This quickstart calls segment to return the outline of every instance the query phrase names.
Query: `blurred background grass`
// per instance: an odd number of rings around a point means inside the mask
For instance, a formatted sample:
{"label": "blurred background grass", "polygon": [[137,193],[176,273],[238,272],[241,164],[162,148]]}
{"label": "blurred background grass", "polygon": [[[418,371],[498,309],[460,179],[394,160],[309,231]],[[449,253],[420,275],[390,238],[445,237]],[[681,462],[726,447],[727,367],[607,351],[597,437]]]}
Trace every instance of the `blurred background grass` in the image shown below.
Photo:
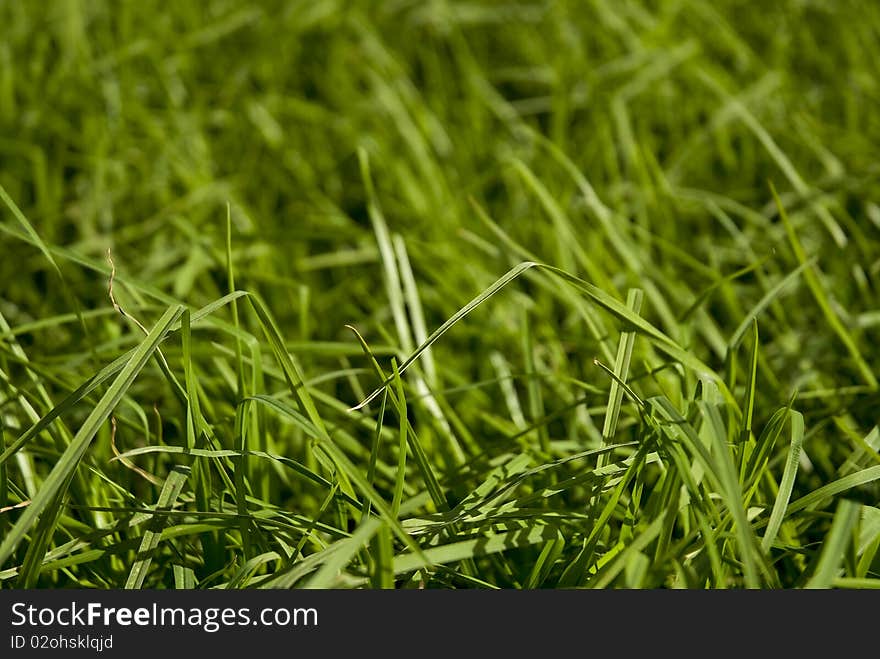
{"label": "blurred background grass", "polygon": [[[761,274],[790,271],[793,263],[766,184],[772,179],[793,208],[801,238],[820,262],[840,311],[853,327],[874,322],[877,277],[877,189],[878,13],[872,3],[792,1],[768,5],[745,2],[312,2],[97,3],[72,1],[39,3],[3,2],[0,47],[0,180],[46,241],[99,261],[111,246],[122,270],[192,305],[203,305],[224,292],[225,203],[232,203],[239,287],[261,291],[294,339],[344,337],[343,324],[380,316],[381,270],[355,151],[368,150],[380,202],[392,231],[404,237],[433,327],[506,268],[511,253],[480,241],[495,241],[467,200],[474,197],[510,236],[540,259],[582,274],[612,292],[633,285],[656,287],[674,315],[714,282],[690,257],[721,275],[774,256],[722,298],[709,298],[703,339],[720,354],[721,336],[763,292]],[[36,251],[3,234],[3,305],[16,322],[73,308]],[[772,373],[790,385],[820,385],[797,379],[800,372],[851,371],[815,328],[823,323],[816,311],[795,300],[798,318],[778,310]],[[568,174],[523,132],[523,126],[539,131],[568,155],[615,217],[639,261],[621,259]],[[522,159],[565,213],[594,269],[587,273],[510,162]],[[70,264],[63,268],[84,309],[106,306],[105,275]],[[500,312],[486,322],[504,324]]]}

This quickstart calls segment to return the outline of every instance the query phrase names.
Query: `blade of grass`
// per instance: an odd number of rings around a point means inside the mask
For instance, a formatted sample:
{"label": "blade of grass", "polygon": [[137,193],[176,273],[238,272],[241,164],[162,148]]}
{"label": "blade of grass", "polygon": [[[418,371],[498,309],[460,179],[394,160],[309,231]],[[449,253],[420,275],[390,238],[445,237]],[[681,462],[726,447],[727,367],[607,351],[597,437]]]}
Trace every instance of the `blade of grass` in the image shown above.
{"label": "blade of grass", "polygon": [[[381,431],[383,426],[387,402],[387,391],[382,396],[379,412],[377,418],[375,431],[373,434],[373,439],[368,466],[367,475],[367,481],[371,487],[375,485],[376,468],[381,441]],[[362,513],[361,518],[361,522],[370,515],[371,509],[371,504],[369,498],[364,498]]]}
{"label": "blade of grass", "polygon": [[[52,540],[65,504],[65,497],[59,495],[40,517],[33,534],[33,539],[29,544],[20,572],[17,587],[27,589],[36,588],[46,552]],[[65,491],[70,485],[72,475],[64,486]]]}
{"label": "blade of grass", "polygon": [[[272,344],[276,357],[281,365],[286,380],[289,386],[307,412],[310,428],[320,441],[319,448],[325,452],[333,463],[337,465],[339,474],[354,483],[371,503],[402,542],[418,553],[421,549],[393,516],[389,507],[361,472],[341,450],[332,441],[304,384],[299,370],[286,351],[274,321],[262,302],[251,296],[250,299],[260,318],[263,329]],[[302,416],[293,410],[278,404],[276,400],[273,405],[276,409],[294,419],[302,420]],[[349,483],[348,490],[342,492],[356,499]]]}
{"label": "blade of grass", "polygon": [[394,560],[394,574],[401,574],[430,567],[431,564],[441,565],[492,554],[519,547],[523,547],[555,540],[556,530],[546,526],[537,526],[533,528],[497,534],[491,533],[478,538],[460,541],[431,548],[424,551],[424,558],[410,553],[399,554]]}
{"label": "blade of grass", "polygon": [[[168,519],[163,516],[156,515],[150,525],[150,529],[145,531],[137,553],[136,559],[132,566],[124,587],[126,590],[142,588],[149,571],[153,555],[158,546],[161,539],[162,528]],[[167,511],[172,509],[176,502],[190,473],[189,468],[182,466],[176,466],[171,471],[165,481],[155,507],[156,511]]]}
{"label": "blade of grass", "polygon": [[559,531],[556,539],[545,544],[540,553],[533,566],[529,576],[524,584],[524,589],[537,589],[543,584],[554,565],[561,556],[565,548],[565,536]]}
{"label": "blade of grass", "polygon": [[180,590],[191,590],[195,589],[197,584],[194,571],[190,568],[176,564],[172,566],[173,570],[175,589]]}
{"label": "blade of grass", "polygon": [[376,518],[369,518],[359,526],[351,537],[338,541],[339,549],[333,552],[310,580],[303,586],[308,589],[327,589],[335,586],[339,573],[370,540],[380,529],[383,525],[382,521]]}
{"label": "blade of grass", "polygon": [[169,307],[144,340],[134,352],[117,377],[84,422],[72,441],[44,481],[30,505],[26,508],[13,528],[0,544],[0,565],[4,564],[33,525],[39,515],[52,505],[56,499],[64,494],[64,486],[83,457],[99,427],[108,417],[133,381],[166,336],[172,324],[179,318],[183,311],[183,307]]}
{"label": "blade of grass", "polygon": [[[622,331],[614,368],[614,373],[617,378],[612,380],[602,433],[603,443],[608,445],[613,443],[619,417],[621,404],[623,399],[623,390],[620,383],[625,384],[628,376],[635,337],[635,333],[630,331]],[[639,289],[629,289],[627,297],[627,307],[635,314],[640,314],[643,298],[643,292]],[[608,454],[599,457],[599,467],[603,466],[608,458]]]}
{"label": "blade of grass", "polygon": [[758,562],[755,549],[757,545],[753,530],[747,519],[743,503],[744,498],[738,479],[736,470],[727,443],[727,435],[717,406],[700,401],[700,410],[711,426],[712,452],[716,457],[714,466],[725,491],[725,502],[735,521],[737,539],[740,546],[740,554],[744,562],[746,587],[759,589]]}
{"label": "blade of grass", "polygon": [[[28,442],[46,429],[57,419],[63,416],[95,389],[115,375],[130,361],[137,349],[135,348],[111,362],[69,394],[36,423],[21,435],[0,454],[0,464],[4,463],[24,446]],[[247,295],[247,293],[239,291],[213,302],[192,314],[192,322],[195,323],[205,318],[224,305],[234,299]]]}
{"label": "blade of grass", "polygon": [[[406,427],[408,442],[417,466],[430,496],[436,508],[440,511],[445,511],[448,507],[446,500],[426,453],[418,437],[408,420],[404,417],[399,419],[400,423]],[[361,334],[353,326],[347,326],[355,335],[377,374],[383,381],[387,381],[384,372]],[[386,391],[395,411],[400,404],[396,394],[392,389],[377,389],[377,394]],[[403,368],[397,370],[399,375]]]}
{"label": "blade of grass", "polygon": [[791,426],[791,441],[782,479],[762,541],[762,548],[765,552],[769,552],[785,516],[785,511],[790,499],[799,465],[802,445],[804,437],[804,422],[802,413],[790,410],[789,419]]}
{"label": "blade of grass", "polygon": [[805,589],[826,589],[832,587],[834,581],[838,577],[837,573],[847,547],[852,541],[852,532],[859,518],[860,506],[854,502],[843,499],[838,505],[830,531],[823,542],[818,564],[814,574],[807,583]]}
{"label": "blade of grass", "polygon": [[[759,345],[758,329],[757,320],[753,319],[752,325],[753,333],[753,347],[744,398],[745,402],[743,409],[742,429],[740,439],[740,444],[745,445],[751,436],[755,405],[756,386],[758,365]],[[742,460],[742,464],[746,465],[746,460]]]}
{"label": "blade of grass", "polygon": [[660,533],[665,520],[661,517],[656,519],[643,531],[620,553],[609,563],[602,568],[595,577],[588,582],[588,586],[595,589],[601,589],[609,587],[617,576],[625,569],[632,558],[638,555],[654,541]]}
{"label": "blade of grass", "polygon": [[831,482],[796,500],[789,505],[785,513],[786,518],[796,513],[810,508],[827,500],[832,499],[838,495],[849,490],[875,481],[880,479],[880,464],[849,475]]}
{"label": "blade of grass", "polygon": [[[513,268],[481,293],[474,298],[446,321],[427,338],[398,368],[401,375],[420,357],[425,350],[457,323],[477,307],[490,298],[525,271],[539,264],[532,262],[523,262]],[[352,407],[349,411],[357,411],[373,401],[391,383],[391,379],[386,379],[381,386],[356,406]]]}
{"label": "blade of grass", "polygon": [[386,589],[394,589],[394,579],[393,564],[394,552],[391,533],[385,525],[378,532],[375,538],[372,555],[374,561],[374,565],[371,585],[375,588]]}
{"label": "blade of grass", "polygon": [[[400,366],[401,374],[421,356],[425,349],[431,345],[464,317],[525,272],[532,268],[538,268],[554,275],[572,285],[599,306],[642,333],[659,349],[688,367],[698,372],[707,374],[715,379],[719,388],[728,400],[733,401],[732,395],[721,378],[708,366],[691,353],[683,349],[674,341],[659,330],[603,291],[583,280],[557,268],[531,261],[525,261],[515,266],[453,315],[428,337]],[[370,403],[391,383],[387,378],[371,395],[349,410],[355,411]]]}
{"label": "blade of grass", "polygon": [[397,472],[394,487],[391,509],[391,513],[394,518],[399,516],[400,507],[406,474],[407,432],[407,408],[405,396],[396,360],[392,358],[392,372],[394,377],[397,396],[397,411],[400,422]]}

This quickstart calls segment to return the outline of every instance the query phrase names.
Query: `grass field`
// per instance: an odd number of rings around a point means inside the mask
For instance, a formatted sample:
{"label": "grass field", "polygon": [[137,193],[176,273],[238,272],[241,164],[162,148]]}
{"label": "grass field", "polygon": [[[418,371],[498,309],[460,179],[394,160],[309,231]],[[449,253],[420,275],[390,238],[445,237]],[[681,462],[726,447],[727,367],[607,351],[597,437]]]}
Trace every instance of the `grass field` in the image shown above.
{"label": "grass field", "polygon": [[259,2],[0,2],[0,588],[875,588],[880,586],[880,387],[880,113],[880,4],[854,1],[423,0]]}

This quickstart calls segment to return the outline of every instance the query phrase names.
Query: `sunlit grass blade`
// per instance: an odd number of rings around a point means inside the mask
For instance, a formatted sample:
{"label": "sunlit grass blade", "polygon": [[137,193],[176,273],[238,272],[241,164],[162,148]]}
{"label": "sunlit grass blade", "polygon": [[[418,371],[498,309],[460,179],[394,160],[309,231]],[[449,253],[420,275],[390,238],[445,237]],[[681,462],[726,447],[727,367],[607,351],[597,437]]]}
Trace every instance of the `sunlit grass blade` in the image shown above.
{"label": "sunlit grass blade", "polygon": [[424,558],[410,553],[405,553],[397,556],[394,561],[394,571],[397,575],[428,567],[432,564],[446,564],[505,551],[506,550],[555,540],[555,532],[551,527],[537,526],[532,529],[495,534],[491,533],[479,538],[451,543],[424,550]]}
{"label": "sunlit grass blade", "polygon": [[607,565],[598,572],[596,576],[588,582],[589,587],[599,589],[608,587],[614,580],[627,566],[634,557],[648,547],[658,537],[663,525],[663,518],[657,518],[646,528],[620,553]]}
{"label": "sunlit grass blade", "polygon": [[531,572],[524,584],[524,589],[534,589],[540,587],[544,582],[555,563],[561,556],[565,548],[565,536],[560,532],[557,539],[546,543],[534,564]]}
{"label": "sunlit grass blade", "polygon": [[[151,523],[149,529],[145,531],[134,562],[132,566],[125,584],[125,589],[138,589],[142,588],[149,572],[153,554],[159,545],[162,527],[166,521],[163,516],[156,516]],[[166,511],[171,509],[175,504],[190,474],[189,467],[178,466],[173,469],[166,478],[155,507],[156,511]]]}
{"label": "sunlit grass blade", "polygon": [[790,504],[786,510],[785,517],[789,516],[827,501],[849,490],[875,481],[880,480],[880,465],[867,468],[831,482],[796,500]]}
{"label": "sunlit grass blade", "polygon": [[[625,384],[628,376],[635,337],[635,333],[628,331],[621,332],[616,360],[614,366],[614,372],[616,379],[612,380],[602,433],[603,440],[606,445],[613,442],[617,427],[623,395],[621,384]],[[635,314],[640,314],[643,298],[643,292],[639,289],[632,289],[628,292],[627,301],[627,307]],[[599,458],[599,466],[603,466],[605,455]]]}
{"label": "sunlit grass blade", "polygon": [[182,590],[191,590],[196,588],[197,582],[193,570],[184,566],[178,565],[173,565],[173,570],[175,589]]}

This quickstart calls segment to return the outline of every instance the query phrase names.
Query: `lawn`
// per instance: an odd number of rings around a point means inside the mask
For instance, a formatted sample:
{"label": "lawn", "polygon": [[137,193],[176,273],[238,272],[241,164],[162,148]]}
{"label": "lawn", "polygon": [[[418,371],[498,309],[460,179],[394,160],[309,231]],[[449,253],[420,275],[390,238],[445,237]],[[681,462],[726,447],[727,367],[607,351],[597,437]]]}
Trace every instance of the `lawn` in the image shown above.
{"label": "lawn", "polygon": [[0,588],[880,588],[880,353],[880,4],[867,0],[754,2],[681,0],[327,0],[178,2],[0,2]]}

